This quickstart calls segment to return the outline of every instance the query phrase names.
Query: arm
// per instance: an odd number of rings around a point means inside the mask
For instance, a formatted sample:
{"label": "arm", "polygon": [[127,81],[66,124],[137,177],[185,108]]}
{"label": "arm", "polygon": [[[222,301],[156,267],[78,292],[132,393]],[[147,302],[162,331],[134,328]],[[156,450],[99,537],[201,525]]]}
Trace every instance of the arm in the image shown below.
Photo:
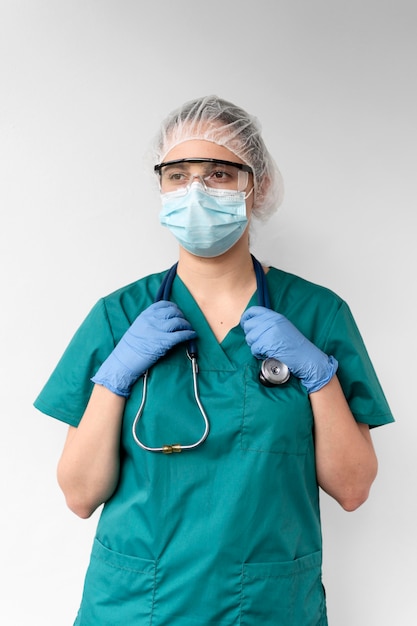
{"label": "arm", "polygon": [[320,486],[340,503],[343,508],[350,511],[355,509],[366,500],[377,470],[377,462],[370,435],[368,426],[356,422],[351,412],[336,375],[338,364],[334,358],[323,353],[294,327],[284,316],[263,307],[250,307],[242,317],[241,322],[253,355],[258,358],[273,357],[280,359],[287,365],[293,375],[299,378],[309,395],[314,417],[317,477]]}
{"label": "arm", "polygon": [[103,386],[95,385],[89,402],[78,428],[70,427],[61,457],[59,461],[57,475],[59,484],[65,496],[68,507],[80,517],[87,518],[104,502],[113,494],[117,484],[119,473],[119,451],[120,435],[125,398],[113,393]]}
{"label": "arm", "polygon": [[369,491],[377,472],[377,461],[370,434],[368,425],[357,423],[350,410],[336,375],[332,377],[329,383],[309,396],[314,415],[315,431],[316,462],[318,482],[322,489],[337,500],[340,505],[347,511],[352,511],[359,507],[368,497]]}
{"label": "arm", "polygon": [[181,342],[195,338],[196,334],[175,304],[168,301],[159,301],[146,309],[139,315],[101,366],[91,381],[96,383],[83,416],[77,428],[70,428],[58,468],[58,481],[65,495],[69,508],[83,519],[89,517],[99,505],[108,500],[116,488],[119,475],[119,453],[121,428],[126,399],[130,394],[132,386],[140,376],[171,348]]}

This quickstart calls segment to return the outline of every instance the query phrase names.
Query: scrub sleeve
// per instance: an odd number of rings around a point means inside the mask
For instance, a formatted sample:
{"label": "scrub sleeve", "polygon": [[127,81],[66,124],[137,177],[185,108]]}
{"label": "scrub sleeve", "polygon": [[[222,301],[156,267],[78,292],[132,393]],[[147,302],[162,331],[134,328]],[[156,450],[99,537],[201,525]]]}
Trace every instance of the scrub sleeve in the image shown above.
{"label": "scrub sleeve", "polygon": [[[265,388],[258,381],[260,362],[252,357],[240,326],[233,328],[219,345],[200,310],[180,278],[176,276],[171,295],[198,334],[200,396],[212,426],[207,441],[195,450],[170,456],[144,451],[133,442],[131,428],[142,397],[142,378],[135,384],[125,410],[121,439],[121,472],[118,488],[102,510],[88,568],[80,610],[76,622],[77,626],[132,624],[163,626],[173,623],[179,626],[275,624],[281,626],[323,626],[327,625],[325,599],[321,578],[321,534],[318,489],[315,472],[313,420],[308,394],[295,377],[280,387]],[[394,421],[362,340],[347,305],[331,291],[271,267],[266,277],[273,308],[287,316],[312,342],[339,361],[338,375],[355,418],[374,427]],[[81,419],[92,388],[90,379],[138,314],[153,302],[164,273],[149,276],[106,297],[95,306],[74,337],[35,404],[38,409],[75,427]],[[194,398],[190,363],[183,345],[177,346],[149,372],[147,402],[137,428],[141,441],[152,447],[174,442],[191,443],[200,438],[204,425]],[[255,294],[248,306],[258,303]]]}

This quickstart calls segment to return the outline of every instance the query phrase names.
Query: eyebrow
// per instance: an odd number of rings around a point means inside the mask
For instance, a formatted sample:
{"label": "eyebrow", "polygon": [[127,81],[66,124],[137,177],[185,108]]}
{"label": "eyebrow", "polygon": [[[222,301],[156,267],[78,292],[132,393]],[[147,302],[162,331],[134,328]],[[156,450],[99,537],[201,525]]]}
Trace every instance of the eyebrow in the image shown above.
{"label": "eyebrow", "polygon": [[168,163],[161,164],[161,170],[163,166],[164,169],[173,168],[182,170],[186,170],[188,165],[188,163],[187,162],[183,163],[168,162]]}

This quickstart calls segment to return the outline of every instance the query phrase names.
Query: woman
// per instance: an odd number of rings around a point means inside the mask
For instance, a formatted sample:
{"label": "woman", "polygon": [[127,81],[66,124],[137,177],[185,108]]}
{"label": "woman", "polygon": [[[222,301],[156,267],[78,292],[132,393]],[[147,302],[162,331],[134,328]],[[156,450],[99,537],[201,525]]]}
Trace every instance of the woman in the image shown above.
{"label": "woman", "polygon": [[[350,512],[365,502],[378,467],[368,428],[394,421],[347,305],[335,293],[280,270],[260,266],[249,250],[249,227],[252,217],[266,217],[278,206],[283,192],[280,175],[262,140],[257,121],[238,107],[214,96],[189,102],[165,119],[156,143],[155,167],[162,198],[161,220],[179,241],[179,261],[170,273],[153,274],[102,299],[84,321],[34,405],[42,411],[71,425],[58,468],[58,480],[71,510],[86,519],[104,502],[76,625],[238,625],[322,626],[327,624],[324,592],[321,582],[321,547],[319,486]],[[288,380],[274,384],[281,375]]]}

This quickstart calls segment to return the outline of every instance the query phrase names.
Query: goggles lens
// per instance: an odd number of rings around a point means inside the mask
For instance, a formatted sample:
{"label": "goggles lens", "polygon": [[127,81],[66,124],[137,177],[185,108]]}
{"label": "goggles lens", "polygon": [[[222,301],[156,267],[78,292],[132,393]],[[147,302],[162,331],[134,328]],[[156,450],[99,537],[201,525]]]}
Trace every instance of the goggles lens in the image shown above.
{"label": "goggles lens", "polygon": [[245,164],[236,163],[222,160],[206,159],[182,159],[180,160],[170,161],[156,165],[154,169],[160,175],[160,186],[163,193],[182,190],[186,191],[195,179],[200,180],[206,190],[215,189],[219,190],[244,191],[248,185],[249,175],[252,171],[250,167]]}

